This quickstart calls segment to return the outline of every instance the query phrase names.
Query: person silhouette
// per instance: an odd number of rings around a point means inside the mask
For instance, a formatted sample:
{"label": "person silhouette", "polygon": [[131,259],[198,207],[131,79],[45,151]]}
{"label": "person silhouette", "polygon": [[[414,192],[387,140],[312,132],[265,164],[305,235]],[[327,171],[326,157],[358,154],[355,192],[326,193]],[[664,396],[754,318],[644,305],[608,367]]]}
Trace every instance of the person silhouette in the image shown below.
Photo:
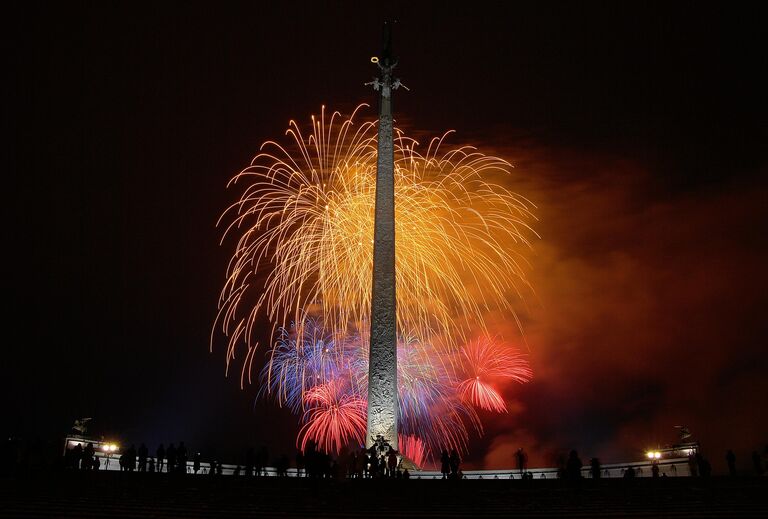
{"label": "person silhouette", "polygon": [[379,457],[378,463],[378,467],[379,477],[383,477],[387,475],[387,458],[386,456],[383,452]]}
{"label": "person silhouette", "polygon": [[173,443],[170,443],[166,451],[166,456],[167,460],[166,467],[166,472],[171,473],[176,471],[177,451]]}
{"label": "person silhouette", "polygon": [[458,477],[459,475],[460,458],[456,449],[452,449],[449,460],[450,466],[451,476]]}
{"label": "person silhouette", "polygon": [[599,459],[595,457],[591,459],[590,466],[591,474],[593,479],[599,479],[601,476],[601,467]]}
{"label": "person silhouette", "polygon": [[86,446],[83,452],[83,456],[82,467],[85,470],[91,470],[95,454],[94,444],[90,441]]}
{"label": "person silhouette", "polygon": [[148,452],[148,449],[143,442],[138,449],[138,468],[139,472],[146,472]]}
{"label": "person silhouette", "polygon": [[352,478],[358,478],[360,470],[360,458],[358,453],[356,450],[352,450],[349,456],[347,470],[347,477]]}
{"label": "person silhouette", "polygon": [[565,474],[567,479],[573,480],[577,480],[581,478],[581,470],[583,465],[578,455],[576,450],[571,450],[567,461],[566,466]]}
{"label": "person silhouette", "polygon": [[187,471],[187,462],[188,458],[187,454],[187,450],[183,441],[181,441],[178,446],[176,454],[177,458],[177,464],[179,472],[185,474]]}
{"label": "person silhouette", "polygon": [[653,478],[658,478],[659,476],[659,468],[658,461],[654,460],[651,467],[652,475]]}
{"label": "person silhouette", "polygon": [[378,470],[378,456],[377,452],[378,452],[376,445],[374,444],[369,448],[367,452],[368,456],[369,468],[369,477],[376,477]]}
{"label": "person silhouette", "polygon": [[193,471],[195,475],[199,472],[201,463],[201,456],[200,452],[196,452],[193,458]]}
{"label": "person silhouette", "polygon": [[631,479],[635,478],[636,473],[634,468],[632,466],[628,466],[625,471],[623,475],[623,478],[627,479]]}
{"label": "person silhouette", "polygon": [[688,457],[688,463],[690,475],[693,477],[698,477],[698,468],[697,455],[691,453]]}
{"label": "person silhouette", "polygon": [[256,466],[255,471],[257,476],[267,475],[266,471],[269,457],[267,448],[266,446],[262,446],[256,458]]}
{"label": "person silhouette", "polygon": [[154,458],[149,458],[148,467],[148,472],[153,473],[155,472],[156,468],[156,464]]}
{"label": "person silhouette", "polygon": [[522,447],[517,450],[515,455],[517,464],[518,470],[521,476],[526,470],[527,468],[527,455],[524,451]]}
{"label": "person silhouette", "polygon": [[163,472],[165,454],[166,456],[164,445],[161,443],[157,449],[156,453],[157,463],[157,472]]}
{"label": "person silhouette", "polygon": [[380,457],[375,453],[369,455],[369,460],[370,468],[369,466],[370,477],[374,478],[378,476],[379,473]]}
{"label": "person silhouette", "polygon": [[83,456],[83,448],[81,443],[77,443],[77,444],[72,450],[72,460],[74,469],[81,469],[81,463]]}
{"label": "person silhouette", "polygon": [[444,449],[441,454],[441,468],[442,478],[445,479],[449,476],[450,472],[450,458],[448,452]]}
{"label": "person silhouette", "polygon": [[364,478],[370,478],[370,458],[367,450],[362,448],[360,456],[361,460],[362,476]]}
{"label": "person silhouette", "polygon": [[727,464],[729,471],[730,476],[736,476],[736,459],[735,455],[731,449],[729,449],[726,454],[726,458]]}
{"label": "person silhouette", "polygon": [[387,471],[389,477],[394,477],[396,470],[398,462],[397,453],[394,449],[390,449],[387,460]]}
{"label": "person silhouette", "polygon": [[288,469],[290,464],[289,459],[287,455],[283,453],[278,459],[275,464],[276,465],[277,475],[281,477],[288,477]]}

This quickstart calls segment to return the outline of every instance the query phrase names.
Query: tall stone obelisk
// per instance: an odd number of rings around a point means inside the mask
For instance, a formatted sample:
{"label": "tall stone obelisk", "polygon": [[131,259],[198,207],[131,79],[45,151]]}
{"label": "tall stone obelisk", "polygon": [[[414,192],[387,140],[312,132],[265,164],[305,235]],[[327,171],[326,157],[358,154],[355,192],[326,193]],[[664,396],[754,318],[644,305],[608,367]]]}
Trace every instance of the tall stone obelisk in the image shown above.
{"label": "tall stone obelisk", "polygon": [[369,448],[379,434],[394,448],[398,449],[398,421],[396,305],[395,266],[395,218],[393,124],[391,97],[393,90],[400,86],[399,81],[392,78],[392,69],[396,66],[391,47],[391,24],[384,24],[384,49],[382,55],[371,60],[378,64],[380,75],[372,83],[379,96],[378,149],[376,184],[370,342],[369,349],[368,402],[366,444]]}

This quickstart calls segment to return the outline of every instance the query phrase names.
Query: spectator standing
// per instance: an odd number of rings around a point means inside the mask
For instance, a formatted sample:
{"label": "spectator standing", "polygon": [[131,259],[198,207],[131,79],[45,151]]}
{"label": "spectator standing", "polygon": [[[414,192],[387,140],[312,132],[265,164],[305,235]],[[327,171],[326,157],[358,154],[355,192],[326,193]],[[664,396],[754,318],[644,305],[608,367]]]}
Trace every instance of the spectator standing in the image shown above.
{"label": "spectator standing", "polygon": [[450,458],[448,452],[444,449],[441,454],[441,468],[442,478],[445,479],[450,475]]}
{"label": "spectator standing", "polygon": [[161,443],[157,449],[156,453],[157,461],[157,469],[158,473],[163,471],[164,462],[165,454],[166,456],[164,445]]}
{"label": "spectator standing", "polygon": [[459,478],[459,474],[460,460],[458,453],[456,449],[452,449],[449,460],[451,475],[456,478]]}
{"label": "spectator standing", "polygon": [[166,472],[170,473],[175,472],[176,468],[177,456],[177,451],[173,443],[170,443],[167,449],[166,453],[167,461],[166,468]]}
{"label": "spectator standing", "polygon": [[72,450],[72,463],[73,468],[77,470],[81,468],[81,463],[83,456],[83,448],[80,442]]}
{"label": "spectator standing", "polygon": [[194,474],[198,474],[199,470],[200,470],[201,460],[201,454],[198,452],[194,454],[193,461],[193,470]]}
{"label": "spectator standing", "polygon": [[518,470],[521,476],[526,470],[527,468],[527,462],[528,456],[524,451],[522,447],[517,450],[515,457],[516,458]]}
{"label": "spectator standing", "polygon": [[573,480],[577,480],[581,478],[581,471],[583,464],[578,455],[576,450],[571,450],[566,464],[566,468],[565,473],[566,479]]}
{"label": "spectator standing", "polygon": [[188,459],[187,450],[183,441],[181,441],[177,449],[177,454],[176,452],[178,471],[184,474],[187,472],[187,461]]}
{"label": "spectator standing", "polygon": [[390,448],[388,455],[387,464],[387,475],[391,478],[395,477],[398,461],[397,457],[397,453],[394,449]]}
{"label": "spectator standing", "polygon": [[142,443],[139,448],[138,453],[138,468],[139,472],[146,472],[148,454],[148,450],[144,443]]}
{"label": "spectator standing", "polygon": [[601,476],[601,467],[599,459],[595,457],[591,459],[590,466],[591,474],[593,479],[599,479]]}
{"label": "spectator standing", "polygon": [[95,450],[92,442],[89,442],[86,446],[83,452],[82,467],[85,470],[91,470],[92,466],[95,455]]}

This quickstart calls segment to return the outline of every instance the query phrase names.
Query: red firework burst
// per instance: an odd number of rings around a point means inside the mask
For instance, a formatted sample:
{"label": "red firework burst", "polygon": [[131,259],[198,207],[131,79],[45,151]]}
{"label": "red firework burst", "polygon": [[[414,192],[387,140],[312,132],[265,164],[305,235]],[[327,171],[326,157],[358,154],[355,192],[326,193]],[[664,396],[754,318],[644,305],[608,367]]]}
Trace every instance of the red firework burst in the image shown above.
{"label": "red firework burst", "polygon": [[461,364],[464,374],[463,380],[458,384],[457,391],[462,399],[482,409],[497,412],[507,412],[507,408],[504,400],[495,385],[511,381],[522,383],[529,381],[532,377],[532,372],[526,359],[519,351],[498,341],[492,340],[486,337],[482,337],[463,346],[461,350]]}
{"label": "red firework burst", "polygon": [[457,386],[457,391],[462,399],[482,409],[497,412],[508,412],[503,397],[490,385],[482,381],[478,378],[464,380]]}
{"label": "red firework burst", "polygon": [[400,453],[401,453],[418,467],[423,468],[426,462],[427,453],[425,443],[419,438],[412,435],[402,435],[398,435],[398,444]]}
{"label": "red firework burst", "polygon": [[319,448],[327,452],[338,452],[353,440],[359,444],[363,444],[366,425],[366,401],[358,397],[338,380],[333,380],[328,383],[317,385],[305,393],[304,400],[307,410],[304,414],[304,424],[299,433],[297,444],[302,450],[306,450],[307,443],[310,439],[316,442]]}

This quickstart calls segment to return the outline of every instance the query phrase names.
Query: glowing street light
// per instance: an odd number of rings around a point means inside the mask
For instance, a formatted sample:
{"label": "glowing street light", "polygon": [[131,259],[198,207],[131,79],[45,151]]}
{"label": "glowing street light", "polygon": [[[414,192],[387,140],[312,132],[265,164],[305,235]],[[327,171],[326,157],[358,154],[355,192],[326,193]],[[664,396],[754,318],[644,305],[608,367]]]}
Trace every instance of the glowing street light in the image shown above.
{"label": "glowing street light", "polygon": [[646,454],[648,458],[649,459],[653,460],[657,460],[661,458],[661,452],[657,451],[648,451]]}

